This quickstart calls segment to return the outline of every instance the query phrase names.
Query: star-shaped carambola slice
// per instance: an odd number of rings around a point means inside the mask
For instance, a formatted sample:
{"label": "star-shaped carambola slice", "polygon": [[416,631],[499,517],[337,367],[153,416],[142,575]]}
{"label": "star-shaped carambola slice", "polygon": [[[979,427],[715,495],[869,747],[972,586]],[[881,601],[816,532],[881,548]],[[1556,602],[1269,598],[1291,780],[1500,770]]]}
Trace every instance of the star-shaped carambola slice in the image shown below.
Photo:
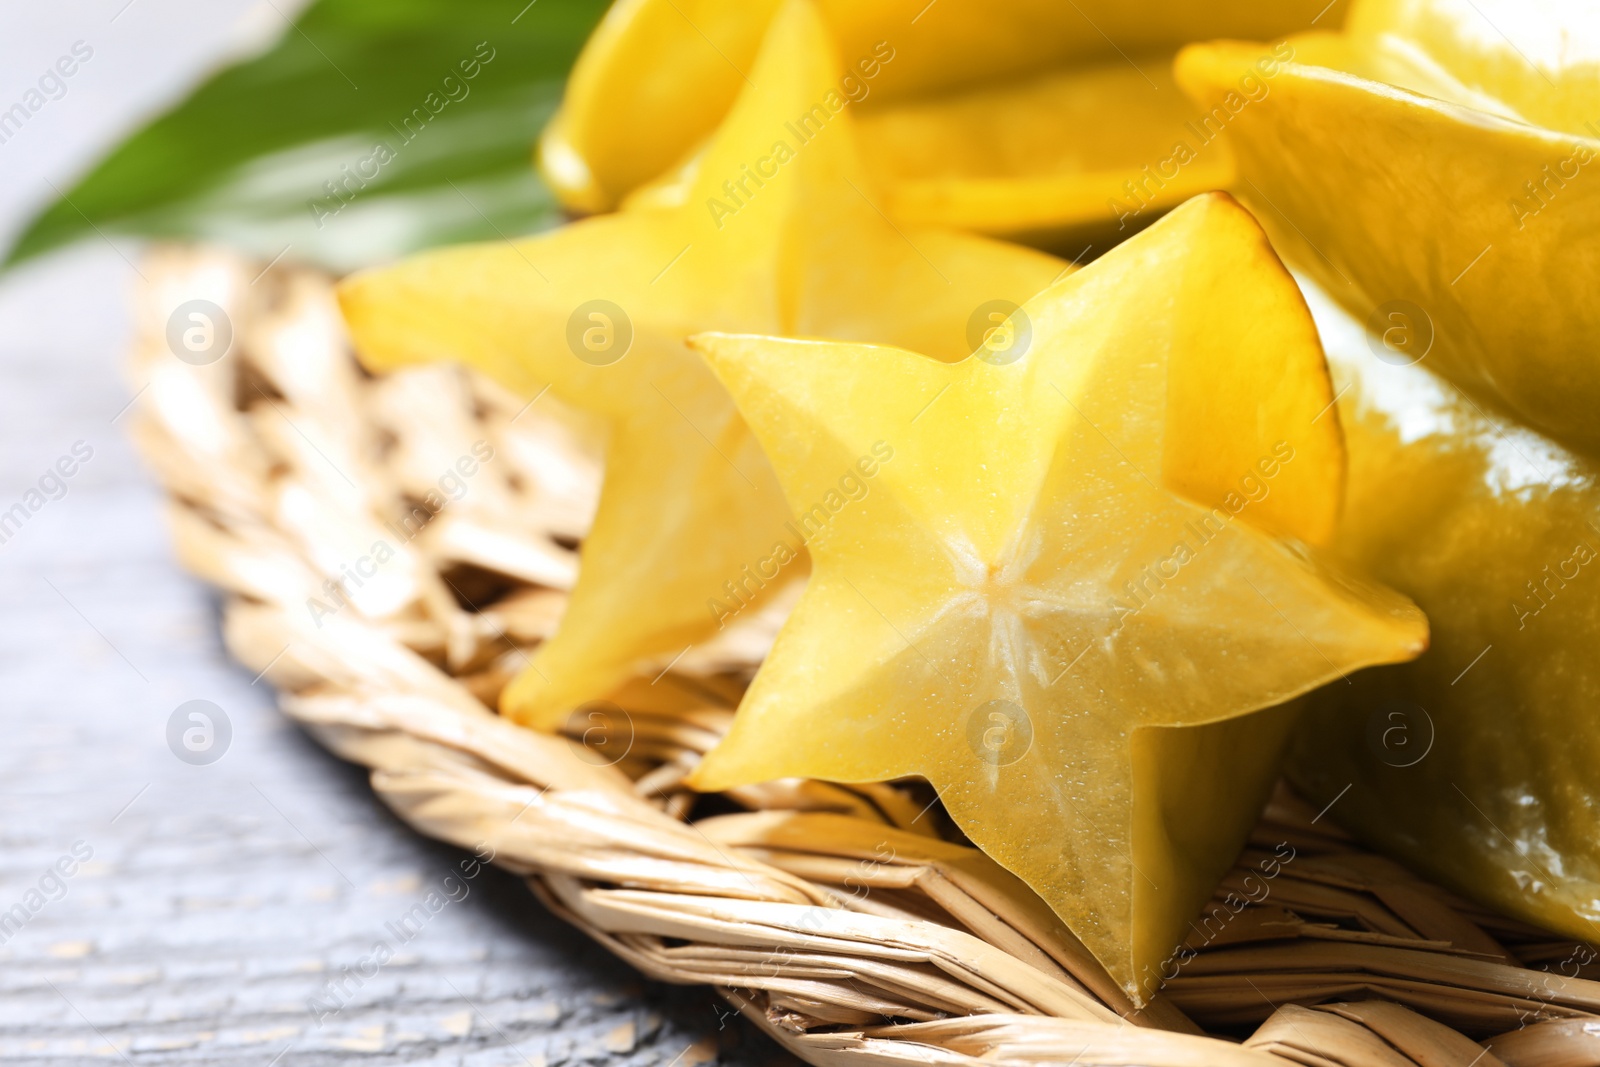
{"label": "star-shaped carambola slice", "polygon": [[774,592],[804,547],[786,528],[787,508],[767,462],[721,386],[684,339],[711,329],[880,341],[959,360],[970,348],[969,325],[996,301],[1021,302],[1056,278],[1066,265],[1051,256],[977,237],[892,225],[879,213],[856,163],[848,110],[829,111],[841,74],[836,53],[809,2],[790,0],[750,72],[751,83],[707,153],[702,175],[685,204],[639,209],[583,221],[541,236],[431,252],[345,281],[339,293],[357,350],[375,370],[444,359],[466,361],[531,399],[543,392],[600,416],[609,428],[604,486],[591,532],[583,544],[580,574],[560,630],[502,696],[502,711],[525,723],[553,728],[577,704],[606,695],[647,657],[664,664]]}
{"label": "star-shaped carambola slice", "polygon": [[957,824],[977,845],[1036,889],[1132,995],[1146,995],[1242,843],[1276,774],[1293,698],[1364,666],[1412,659],[1427,645],[1426,619],[1403,597],[1334,572],[1311,546],[1329,537],[1342,489],[1342,444],[1318,337],[1300,294],[1250,215],[1223,194],[1207,194],[1026,303],[1007,342],[954,365],[892,347],[723,335],[696,338],[771,457],[795,514],[802,516],[873,474],[812,542],[813,575],[742,705],[729,735],[694,772],[693,785],[706,791],[791,775],[857,782],[920,775],[932,781]]}
{"label": "star-shaped carambola slice", "polygon": [[[1198,5],[1186,0],[940,0],[820,0],[821,15],[838,40],[847,71],[838,89],[860,113],[865,167],[883,192],[882,206],[896,221],[943,225],[1080,249],[1091,236],[1101,249],[1193,194],[1227,183],[1232,160],[1170,80],[1171,53],[1184,42],[1224,36],[1263,37],[1337,23],[1344,11],[1324,0],[1224,0]],[[694,156],[728,110],[779,0],[620,0],[596,29],[575,66],[561,110],[540,138],[540,167],[563,203],[586,212],[608,210]]]}
{"label": "star-shaped carambola slice", "polygon": [[1188,47],[1174,68],[1181,86],[1218,120],[1239,164],[1241,195],[1259,210],[1280,249],[1386,341],[1398,362],[1426,358],[1428,367],[1521,420],[1593,455],[1600,454],[1600,368],[1595,339],[1600,332],[1600,241],[1600,21],[1590,0],[1559,0],[1531,5],[1508,0],[1358,0],[1343,33],[1310,33],[1289,39],[1294,61],[1282,66],[1253,99],[1240,94],[1240,82],[1266,47],[1226,41]]}

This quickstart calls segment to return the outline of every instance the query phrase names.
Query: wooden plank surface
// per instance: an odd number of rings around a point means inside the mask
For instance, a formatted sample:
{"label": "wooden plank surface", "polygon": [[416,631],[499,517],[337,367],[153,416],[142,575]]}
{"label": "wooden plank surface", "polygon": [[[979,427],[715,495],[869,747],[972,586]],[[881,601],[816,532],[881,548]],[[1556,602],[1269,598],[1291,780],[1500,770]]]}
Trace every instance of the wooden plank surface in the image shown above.
{"label": "wooden plank surface", "polygon": [[[133,268],[102,244],[70,252],[0,283],[0,514],[19,501],[28,514],[0,548],[0,1019],[0,1060],[8,1063],[268,1063],[639,1064],[768,1063],[783,1054],[702,989],[653,986],[544,910],[514,878],[461,866],[466,854],[420,839],[373,799],[363,773],[332,758],[278,715],[267,687],[227,661],[218,641],[215,597],[178,569],[167,547],[160,497],[121,434],[128,394],[117,373]],[[205,766],[183,761],[168,743],[168,722],[179,705],[199,698],[222,708],[233,734],[223,757]],[[92,454],[58,485],[45,475],[76,447]]]}
{"label": "wooden plank surface", "polygon": [[[122,437],[128,393],[119,374],[138,247],[98,241],[0,279],[0,514],[21,503],[75,443],[93,451],[58,491],[51,480],[0,552],[0,1061],[9,1064],[322,1064],[326,1063],[635,1064],[766,1063],[780,1053],[702,990],[655,987],[544,911],[517,881],[495,872],[458,882],[435,913],[425,906],[463,856],[418,838],[373,800],[362,773],[331,758],[276,714],[270,693],[228,662],[218,642],[215,598],[174,565],[162,521],[162,500]],[[180,93],[241,40],[274,37],[302,0],[63,0],[0,10],[0,68],[9,72],[13,98],[74,39],[91,43],[96,58],[19,134],[0,146],[0,234],[13,234],[31,208],[50,198],[142,116]],[[206,767],[186,764],[167,746],[167,722],[178,705],[199,698],[221,706],[233,729],[226,755]],[[428,917],[407,940],[404,919],[420,903]],[[379,941],[389,942],[393,957],[380,968],[370,962]]]}
{"label": "wooden plank surface", "polygon": [[[704,990],[653,986],[545,911],[514,877],[466,865],[469,855],[420,839],[373,799],[364,773],[331,757],[277,714],[267,687],[230,663],[218,643],[215,597],[173,564],[162,519],[162,501],[121,436],[126,393],[116,374],[122,319],[114,301],[131,272],[111,250],[88,248],[7,281],[0,292],[0,511],[27,500],[61,456],[92,450],[70,478],[0,546],[0,664],[4,681],[0,728],[0,1061],[17,1064],[84,1062],[279,1064],[446,1062],[453,1064],[704,1064],[722,1052],[726,1062],[764,1062],[780,1053]],[[221,706],[233,732],[225,754],[209,766],[189,765],[168,745],[168,719],[192,698]],[[86,292],[113,306],[83,308]]]}

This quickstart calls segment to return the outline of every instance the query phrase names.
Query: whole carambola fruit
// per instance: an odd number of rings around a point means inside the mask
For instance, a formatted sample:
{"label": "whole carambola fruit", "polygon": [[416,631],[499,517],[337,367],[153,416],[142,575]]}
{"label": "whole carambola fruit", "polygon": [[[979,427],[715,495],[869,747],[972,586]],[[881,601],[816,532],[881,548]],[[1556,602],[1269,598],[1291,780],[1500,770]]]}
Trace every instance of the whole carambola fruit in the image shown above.
{"label": "whole carambola fruit", "polygon": [[1362,569],[1413,598],[1431,618],[1432,647],[1415,662],[1370,670],[1315,694],[1293,751],[1290,777],[1320,806],[1334,802],[1330,815],[1364,838],[1456,890],[1511,914],[1585,940],[1600,935],[1600,635],[1600,465],[1480,405],[1420,365],[1394,366],[1374,354],[1389,352],[1349,317],[1313,299],[1336,382],[1349,453],[1348,498],[1337,543]]}

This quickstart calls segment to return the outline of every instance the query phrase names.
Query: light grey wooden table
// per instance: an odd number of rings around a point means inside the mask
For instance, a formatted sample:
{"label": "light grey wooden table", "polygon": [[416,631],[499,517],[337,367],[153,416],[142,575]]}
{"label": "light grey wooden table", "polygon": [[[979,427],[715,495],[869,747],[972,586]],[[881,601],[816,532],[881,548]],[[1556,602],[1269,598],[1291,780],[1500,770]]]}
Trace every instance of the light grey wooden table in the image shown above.
{"label": "light grey wooden table", "polygon": [[[114,253],[86,247],[0,285],[0,521],[74,445],[93,454],[0,547],[0,1060],[9,1063],[312,1063],[633,1064],[761,1063],[781,1054],[704,990],[652,986],[544,910],[517,881],[496,871],[462,871],[464,853],[419,838],[372,798],[363,772],[335,760],[278,715],[268,688],[228,661],[218,642],[215,597],[178,569],[167,547],[161,499],[119,431],[127,394],[117,375],[119,319],[83,302],[118,290],[128,269]],[[222,759],[199,767],[177,757],[168,742],[168,720],[180,705],[195,698],[217,704],[233,733]],[[372,961],[379,941],[394,957],[379,968]]]}
{"label": "light grey wooden table", "polygon": [[[515,879],[493,871],[462,879],[461,853],[419,838],[372,798],[363,773],[332,758],[276,714],[272,694],[225,658],[212,593],[178,569],[168,549],[160,496],[121,433],[128,392],[118,376],[136,245],[94,242],[0,279],[0,532],[0,754],[0,1060],[8,1064],[396,1063],[697,1065],[786,1063],[780,1051],[704,990],[654,986],[546,912]],[[65,2],[11,7],[0,15],[0,99],[77,38],[93,39],[97,52],[69,93],[0,147],[0,231],[6,231],[130,122],[212,62],[240,0]],[[219,704],[233,727],[226,755],[206,767],[180,761],[166,741],[172,711],[193,698]],[[78,444],[93,455],[59,484],[44,476]],[[433,892],[446,902],[424,921],[404,919]],[[381,940],[395,953],[381,969],[367,962]],[[26,519],[3,517],[20,503]]]}

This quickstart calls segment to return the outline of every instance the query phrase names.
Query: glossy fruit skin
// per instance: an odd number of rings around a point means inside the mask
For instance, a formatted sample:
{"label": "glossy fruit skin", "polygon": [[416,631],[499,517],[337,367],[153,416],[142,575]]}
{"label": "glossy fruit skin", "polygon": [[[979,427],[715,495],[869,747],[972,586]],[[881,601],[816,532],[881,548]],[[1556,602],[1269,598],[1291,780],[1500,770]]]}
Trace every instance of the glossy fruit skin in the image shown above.
{"label": "glossy fruit skin", "polygon": [[1410,659],[1427,645],[1426,621],[1409,601],[1330,566],[1314,546],[1331,536],[1342,491],[1343,445],[1319,343],[1299,292],[1250,215],[1223,193],[1193,199],[1112,252],[1033,297],[959,364],[884,346],[711,333],[695,339],[770,457],[798,522],[815,515],[812,577],[724,738],[689,778],[708,791],[782,777],[871,782],[917,774],[933,782],[953,819],[980,848],[1036,890],[1136,1001],[1160,982],[1173,949],[1239,850],[1274,780],[1296,697],[1367,665]]}
{"label": "glossy fruit skin", "polygon": [[[1427,366],[1517,420],[1588,454],[1600,454],[1600,364],[1593,340],[1600,335],[1600,243],[1592,238],[1600,222],[1600,29],[1589,4],[1566,0],[1531,5],[1473,0],[1376,0],[1355,5],[1344,33],[1317,32],[1290,38],[1296,59],[1272,80],[1270,93],[1233,114],[1226,138],[1238,161],[1240,190],[1290,259],[1373,329],[1417,329],[1432,343]],[[1175,66],[1178,83],[1204,108],[1221,108],[1234,79],[1265,46],[1217,42],[1185,48]]]}
{"label": "glossy fruit skin", "polygon": [[[1180,0],[1087,0],[1069,5],[1047,0],[939,0],[824,0],[818,5],[846,64],[833,96],[812,102],[860,114],[869,174],[883,192],[883,208],[901,222],[952,226],[1064,249],[1076,256],[1090,237],[1102,251],[1192,195],[1224,185],[1232,162],[1221,145],[1202,146],[1184,124],[1199,114],[1170,83],[1171,54],[1184,42],[1222,36],[1272,38],[1316,25],[1336,26],[1344,6],[1311,0],[1225,0],[1200,6]],[[778,7],[776,0],[620,0],[597,29],[575,67],[563,107],[541,137],[539,160],[546,179],[569,208],[587,212],[610,211],[642,187],[679,182],[742,88],[764,28]],[[1177,142],[1189,141],[1198,154],[1173,161]]]}
{"label": "glossy fruit skin", "polygon": [[1596,939],[1600,905],[1600,656],[1600,464],[1487,410],[1422,365],[1393,365],[1374,355],[1387,350],[1321,293],[1312,299],[1334,374],[1350,458],[1348,499],[1336,545],[1356,565],[1410,596],[1430,615],[1433,647],[1413,663],[1360,672],[1351,686],[1332,686],[1312,697],[1291,757],[1290,777],[1308,797],[1361,837],[1467,897],[1577,939]]}

